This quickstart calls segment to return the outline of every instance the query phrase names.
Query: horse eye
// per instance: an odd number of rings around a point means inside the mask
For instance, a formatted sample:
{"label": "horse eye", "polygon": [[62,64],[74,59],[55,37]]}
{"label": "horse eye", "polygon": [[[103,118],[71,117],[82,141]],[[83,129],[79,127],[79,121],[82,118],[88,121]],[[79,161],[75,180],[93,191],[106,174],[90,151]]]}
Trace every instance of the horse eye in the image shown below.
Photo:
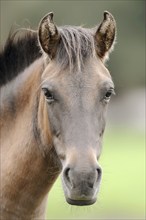
{"label": "horse eye", "polygon": [[54,100],[54,98],[53,93],[46,88],[42,88],[43,91],[46,98],[49,103],[53,102]]}
{"label": "horse eye", "polygon": [[115,94],[113,89],[111,89],[107,91],[104,97],[104,99],[107,103],[109,101],[113,93],[114,94]]}
{"label": "horse eye", "polygon": [[105,98],[110,98],[112,94],[112,92],[110,91],[108,91],[105,96]]}

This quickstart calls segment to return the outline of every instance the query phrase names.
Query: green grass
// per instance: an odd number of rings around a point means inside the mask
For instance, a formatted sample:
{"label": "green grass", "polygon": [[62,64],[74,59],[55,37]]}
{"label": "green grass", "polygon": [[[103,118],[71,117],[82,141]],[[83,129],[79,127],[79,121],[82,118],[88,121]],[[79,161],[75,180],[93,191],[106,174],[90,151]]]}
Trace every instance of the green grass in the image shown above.
{"label": "green grass", "polygon": [[103,169],[103,175],[100,193],[99,192],[98,201],[94,205],[87,207],[81,207],[71,206],[66,203],[63,192],[60,179],[57,180],[51,191],[49,195],[48,201],[47,214],[47,219],[99,219],[104,218],[106,219],[115,217],[117,220],[118,218],[123,219],[145,219],[145,152],[145,137],[142,132],[127,130],[129,129],[108,129],[112,131],[106,132],[104,139],[103,150],[101,158],[100,163]]}

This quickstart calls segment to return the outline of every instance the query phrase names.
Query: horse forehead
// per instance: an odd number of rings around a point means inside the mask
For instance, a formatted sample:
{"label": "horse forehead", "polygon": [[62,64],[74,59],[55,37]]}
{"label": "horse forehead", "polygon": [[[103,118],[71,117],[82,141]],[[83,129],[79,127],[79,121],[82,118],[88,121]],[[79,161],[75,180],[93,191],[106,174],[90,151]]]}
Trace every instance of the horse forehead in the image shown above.
{"label": "horse forehead", "polygon": [[83,69],[78,70],[75,68],[71,70],[70,69],[69,67],[65,69],[61,70],[58,65],[54,62],[46,68],[46,69],[43,74],[43,82],[48,82],[48,84],[53,84],[55,88],[56,87],[68,88],[68,87],[77,89],[88,88],[93,87],[91,88],[98,87],[98,84],[100,84],[105,81],[111,80],[111,78],[110,74],[108,70],[100,60],[96,58],[97,59],[89,59],[82,68]]}
{"label": "horse forehead", "polygon": [[70,86],[75,88],[78,89],[91,90],[95,88],[98,89],[98,85],[100,87],[101,84],[107,81],[112,81],[110,74],[107,68],[101,63],[89,62],[81,70],[76,72],[76,70],[71,72],[70,74],[66,73],[62,76],[62,82],[67,85],[65,86]]}

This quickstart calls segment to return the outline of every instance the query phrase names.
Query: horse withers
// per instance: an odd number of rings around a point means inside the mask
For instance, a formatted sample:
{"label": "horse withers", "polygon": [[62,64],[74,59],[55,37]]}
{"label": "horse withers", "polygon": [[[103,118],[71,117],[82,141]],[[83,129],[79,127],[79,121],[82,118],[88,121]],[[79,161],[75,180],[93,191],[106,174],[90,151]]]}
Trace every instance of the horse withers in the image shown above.
{"label": "horse withers", "polygon": [[98,162],[101,152],[107,106],[114,91],[114,86],[109,72],[104,64],[115,42],[116,23],[112,15],[107,10],[104,14],[104,18],[100,25],[91,29],[87,29],[82,27],[70,26],[57,27],[53,21],[53,13],[47,14],[41,21],[37,32],[32,30],[20,30],[10,35],[3,50],[0,52],[0,86],[1,98],[0,102],[1,156],[1,192],[0,197],[1,219],[5,220],[22,219],[44,219],[47,195],[58,176],[61,172],[64,193],[67,202],[72,205],[77,205],[81,206],[95,204],[101,181],[102,171]]}

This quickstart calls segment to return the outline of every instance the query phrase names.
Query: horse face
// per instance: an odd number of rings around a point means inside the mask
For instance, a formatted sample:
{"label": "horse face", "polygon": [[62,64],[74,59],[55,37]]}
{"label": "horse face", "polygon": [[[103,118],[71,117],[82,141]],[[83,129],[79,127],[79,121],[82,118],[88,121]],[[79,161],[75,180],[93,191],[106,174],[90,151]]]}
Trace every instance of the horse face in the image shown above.
{"label": "horse face", "polygon": [[[71,69],[69,65],[61,69],[61,63],[59,66],[59,62],[63,55],[66,56],[62,48],[63,47],[57,48],[60,43],[59,31],[53,23],[52,18],[52,13],[44,17],[40,25],[39,33],[40,43],[42,48],[52,59],[46,67],[42,77],[42,89],[46,98],[49,124],[51,129],[53,140],[53,146],[54,146],[62,164],[62,182],[67,202],[73,205],[89,205],[94,203],[100,186],[102,172],[98,162],[101,152],[102,142],[102,138],[105,126],[105,120],[107,105],[114,90],[113,82],[108,71],[103,63],[103,59],[111,47],[112,46],[115,33],[115,22],[112,16],[105,11],[104,20],[97,30],[94,39],[97,44],[94,49],[96,52],[96,56],[88,56],[88,49],[83,49],[90,44],[86,40],[86,36],[84,39],[84,44],[80,45],[83,40],[79,41],[78,39],[79,35],[77,35],[76,39],[80,48],[81,56],[76,47],[73,50],[74,55],[72,56],[73,60],[76,60],[76,55],[83,59],[85,59],[80,68],[75,67]],[[72,44],[71,48],[74,47],[75,38],[72,33],[72,37],[69,43]],[[59,58],[57,53],[62,54]],[[48,33],[46,33],[47,28],[48,26]]]}
{"label": "horse face", "polygon": [[55,63],[47,67],[43,75],[44,84],[41,84],[45,94],[47,103],[49,121],[53,138],[53,144],[60,159],[63,165],[62,178],[63,185],[67,201],[72,204],[81,205],[88,205],[94,203],[96,200],[96,195],[99,189],[101,178],[101,169],[98,163],[98,159],[101,153],[102,137],[105,126],[105,120],[107,105],[113,92],[113,84],[108,71],[99,59],[95,58],[88,61],[81,72],[69,73],[69,70],[66,70],[62,73],[54,73]]}

